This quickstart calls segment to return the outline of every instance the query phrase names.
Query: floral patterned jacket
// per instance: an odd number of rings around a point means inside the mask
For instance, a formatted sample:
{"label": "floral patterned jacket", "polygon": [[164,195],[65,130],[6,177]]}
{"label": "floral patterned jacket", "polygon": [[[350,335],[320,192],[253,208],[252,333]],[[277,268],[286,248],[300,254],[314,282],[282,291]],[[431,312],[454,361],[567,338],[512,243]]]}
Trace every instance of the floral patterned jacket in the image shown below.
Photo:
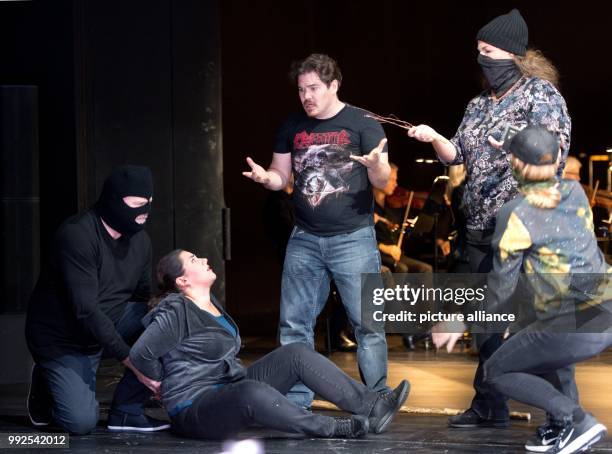
{"label": "floral patterned jacket", "polygon": [[467,172],[466,188],[464,192],[464,204],[466,208],[467,228],[475,230],[486,230],[495,228],[495,218],[501,207],[516,196],[517,184],[512,175],[507,152],[493,147],[488,141],[489,136],[501,141],[507,124],[522,128],[528,125],[541,125],[562,136],[562,163],[559,169],[560,177],[570,148],[571,122],[564,99],[556,88],[548,81],[538,78],[522,77],[510,92],[500,100],[494,100],[489,95],[489,91],[484,92],[470,101],[467,107],[462,121],[455,135],[451,140],[457,151],[456,159],[445,164],[465,164]]}

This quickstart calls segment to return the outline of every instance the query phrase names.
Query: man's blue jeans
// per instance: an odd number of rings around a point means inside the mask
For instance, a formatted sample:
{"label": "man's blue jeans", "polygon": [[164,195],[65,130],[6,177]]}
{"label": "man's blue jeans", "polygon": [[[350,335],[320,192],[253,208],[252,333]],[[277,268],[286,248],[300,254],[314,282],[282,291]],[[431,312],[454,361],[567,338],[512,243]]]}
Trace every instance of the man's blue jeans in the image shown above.
{"label": "man's blue jeans", "polygon": [[[366,227],[350,233],[324,237],[311,234],[296,226],[292,232],[287,248],[282,279],[279,336],[282,345],[298,342],[303,342],[314,348],[314,327],[317,317],[325,305],[330,289],[330,280],[333,279],[338,289],[349,320],[353,326],[358,344],[357,359],[361,375],[368,388],[377,391],[387,390],[386,382],[387,374],[387,346],[384,331],[375,332],[362,326],[361,313],[361,273],[380,273],[380,257],[373,227]],[[294,403],[305,408],[310,407],[314,393],[302,384],[298,384],[289,392],[288,397]]]}
{"label": "man's blue jeans", "polygon": [[[52,358],[44,357],[35,358],[37,368],[41,368],[53,400],[52,415],[54,423],[67,432],[74,434],[86,434],[95,428],[99,417],[99,404],[96,398],[96,374],[103,352],[99,351],[88,355],[75,352],[68,352],[59,357]],[[111,409],[136,415],[144,413],[143,404],[152,393],[139,382],[131,370],[126,368],[124,375],[116,388]],[[121,319],[116,324],[117,331],[130,346],[144,330],[141,320],[146,313],[147,303],[127,303]]]}

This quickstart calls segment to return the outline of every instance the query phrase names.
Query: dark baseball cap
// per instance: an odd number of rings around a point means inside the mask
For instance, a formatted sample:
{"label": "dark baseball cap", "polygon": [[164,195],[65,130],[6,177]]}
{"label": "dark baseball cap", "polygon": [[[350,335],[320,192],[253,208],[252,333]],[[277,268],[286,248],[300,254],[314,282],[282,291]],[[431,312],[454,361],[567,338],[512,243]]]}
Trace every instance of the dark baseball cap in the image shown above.
{"label": "dark baseball cap", "polygon": [[558,136],[541,126],[528,126],[516,134],[510,142],[509,147],[510,152],[526,164],[541,165],[554,164],[557,159],[560,145]]}

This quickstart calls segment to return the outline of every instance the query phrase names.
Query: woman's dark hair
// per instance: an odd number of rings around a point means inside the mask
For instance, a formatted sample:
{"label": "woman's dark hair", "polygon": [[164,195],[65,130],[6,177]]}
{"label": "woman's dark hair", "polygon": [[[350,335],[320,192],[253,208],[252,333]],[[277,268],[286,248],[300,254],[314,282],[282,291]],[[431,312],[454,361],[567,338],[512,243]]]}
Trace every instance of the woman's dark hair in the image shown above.
{"label": "woman's dark hair", "polygon": [[149,309],[153,308],[170,293],[177,292],[179,291],[176,285],[176,279],[184,274],[184,267],[179,255],[184,251],[181,249],[176,249],[162,257],[157,264],[156,272],[158,287],[158,295],[152,298],[148,303]]}
{"label": "woman's dark hair", "polygon": [[292,81],[297,82],[298,76],[312,72],[315,72],[324,84],[325,83],[329,87],[333,80],[337,80],[339,88],[342,81],[342,75],[339,67],[336,61],[327,55],[323,54],[312,54],[302,60],[293,62],[290,73],[290,77]]}

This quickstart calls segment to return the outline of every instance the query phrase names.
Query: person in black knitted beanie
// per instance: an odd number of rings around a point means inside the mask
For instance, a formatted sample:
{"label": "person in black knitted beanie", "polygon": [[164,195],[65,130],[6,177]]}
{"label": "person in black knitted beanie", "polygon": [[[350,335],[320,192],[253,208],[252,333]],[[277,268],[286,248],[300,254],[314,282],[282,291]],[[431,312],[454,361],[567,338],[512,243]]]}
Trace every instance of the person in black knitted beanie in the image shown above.
{"label": "person in black knitted beanie", "polygon": [[477,40],[486,42],[496,47],[517,55],[524,56],[526,53],[528,41],[528,27],[521,14],[517,9],[513,9],[509,13],[496,17],[480,29],[477,35]]}
{"label": "person in black knitted beanie", "polygon": [[[492,244],[497,214],[503,205],[516,197],[518,186],[509,163],[507,147],[502,147],[508,124],[520,130],[529,125],[540,125],[560,137],[561,157],[557,176],[561,177],[570,146],[571,122],[564,99],[558,90],[558,72],[539,50],[528,49],[528,26],[519,11],[515,8],[508,13],[495,17],[476,33],[477,61],[486,80],[486,89],[469,102],[458,130],[449,141],[429,126],[421,125],[411,128],[407,135],[420,141],[431,143],[439,159],[446,165],[465,164],[467,177],[463,197],[466,219],[466,252],[472,273],[490,273],[494,251]],[[502,345],[502,336],[495,335],[474,335],[479,351],[479,363],[474,381],[476,394],[469,409],[465,413],[449,418],[450,427],[506,427],[509,423],[509,413],[505,397],[484,381],[484,362]],[[577,394],[573,380],[573,368],[567,368],[559,371],[558,381],[568,395]]]}

